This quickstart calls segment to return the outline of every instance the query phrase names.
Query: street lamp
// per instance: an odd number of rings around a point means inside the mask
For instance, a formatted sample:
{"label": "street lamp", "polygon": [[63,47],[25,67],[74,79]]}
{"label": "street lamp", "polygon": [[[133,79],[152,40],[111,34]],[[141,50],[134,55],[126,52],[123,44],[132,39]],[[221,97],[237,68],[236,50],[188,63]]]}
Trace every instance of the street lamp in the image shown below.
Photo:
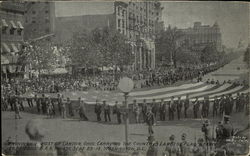
{"label": "street lamp", "polygon": [[125,117],[126,121],[125,122],[125,143],[126,145],[125,146],[127,151],[128,139],[128,125],[129,123],[128,112],[129,114],[128,109],[128,105],[127,101],[128,95],[134,87],[134,85],[133,80],[127,77],[122,77],[124,78],[120,79],[118,86],[119,89],[124,93],[125,103],[125,108],[126,112]]}

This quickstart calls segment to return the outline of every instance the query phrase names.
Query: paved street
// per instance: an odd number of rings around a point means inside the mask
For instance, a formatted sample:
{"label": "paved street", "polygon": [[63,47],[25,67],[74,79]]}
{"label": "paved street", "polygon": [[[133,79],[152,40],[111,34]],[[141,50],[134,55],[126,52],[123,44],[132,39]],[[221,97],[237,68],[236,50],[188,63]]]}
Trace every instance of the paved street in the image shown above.
{"label": "paved street", "polygon": [[[45,141],[62,141],[66,140],[71,141],[82,141],[86,140],[91,141],[96,141],[100,140],[105,141],[120,141],[124,140],[124,125],[110,124],[106,124],[95,122],[90,122],[80,121],[77,119],[63,119],[59,118],[53,119],[47,119],[45,116],[27,113],[21,113],[22,119],[18,120],[14,120],[14,112],[2,112],[2,123],[3,127],[2,131],[3,137],[2,141],[5,141],[10,135],[14,140],[16,133],[18,141],[28,141],[28,138],[24,131],[24,127],[28,120],[36,118],[41,120],[47,133],[46,136]],[[196,120],[191,119],[185,120],[183,119],[179,121],[174,121],[158,122],[156,127],[154,127],[155,131],[155,135],[156,139],[162,141],[167,141],[170,134],[174,134],[178,137],[175,139],[179,140],[181,138],[177,136],[185,132],[190,135],[186,138],[193,141],[195,136],[198,138],[202,135],[200,128],[202,123],[200,119]],[[129,130],[129,141],[146,141],[147,135],[147,126],[144,124],[131,124]],[[232,117],[233,123],[236,127],[242,128],[246,126],[247,122],[247,117],[242,114],[237,114]],[[228,69],[230,66],[233,71],[237,65],[234,60],[233,62],[223,68]],[[218,118],[213,121],[216,123],[218,123],[214,121],[220,121],[222,118]],[[17,125],[17,129],[15,128],[15,124]]]}

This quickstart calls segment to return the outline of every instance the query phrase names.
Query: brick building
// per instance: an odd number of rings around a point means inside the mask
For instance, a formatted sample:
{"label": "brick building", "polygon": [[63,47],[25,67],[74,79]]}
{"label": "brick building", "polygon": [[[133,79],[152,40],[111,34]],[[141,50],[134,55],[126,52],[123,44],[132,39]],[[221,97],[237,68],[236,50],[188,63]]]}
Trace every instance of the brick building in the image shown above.
{"label": "brick building", "polygon": [[219,26],[217,22],[215,22],[213,26],[207,25],[202,25],[201,22],[195,22],[193,28],[182,29],[178,29],[182,31],[183,35],[183,36],[180,41],[180,45],[184,43],[193,49],[193,50],[198,51],[202,50],[205,47],[210,44],[214,44],[216,47],[218,51],[222,51],[222,45],[221,34]]}
{"label": "brick building", "polygon": [[24,28],[23,24],[24,22],[24,3],[20,2],[9,2],[5,1],[7,2],[1,2],[0,5],[1,28],[1,71],[3,78],[10,78],[14,76],[21,75],[19,74],[23,75],[25,69],[25,65],[20,62],[19,59],[20,54],[22,51]]}
{"label": "brick building", "polygon": [[160,14],[157,15],[156,6],[161,3],[153,1],[147,2],[121,2],[117,1],[115,2],[110,2],[110,9],[107,14],[99,14],[98,9],[99,8],[95,8],[96,14],[78,16],[64,17],[57,17],[55,22],[56,28],[55,33],[56,37],[56,41],[60,42],[64,42],[71,39],[74,33],[85,30],[94,30],[92,29],[108,26],[118,31],[127,37],[132,47],[132,51],[135,55],[135,60],[133,66],[135,70],[151,69],[155,69],[155,33],[156,19],[161,20],[158,18],[162,15]]}

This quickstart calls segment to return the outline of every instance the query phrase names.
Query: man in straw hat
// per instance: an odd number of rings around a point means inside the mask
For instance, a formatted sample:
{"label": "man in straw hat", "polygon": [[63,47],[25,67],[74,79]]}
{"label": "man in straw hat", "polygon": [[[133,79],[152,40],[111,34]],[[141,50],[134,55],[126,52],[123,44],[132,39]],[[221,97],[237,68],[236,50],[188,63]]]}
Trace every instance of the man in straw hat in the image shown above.
{"label": "man in straw hat", "polygon": [[30,155],[45,156],[49,155],[51,156],[55,156],[57,155],[57,151],[55,149],[53,145],[48,145],[48,146],[40,144],[45,136],[45,130],[41,127],[43,127],[41,121],[36,119],[36,120],[29,120],[25,128],[25,131],[29,138],[31,142],[27,143],[24,147],[19,148],[16,153],[17,156],[32,156]]}

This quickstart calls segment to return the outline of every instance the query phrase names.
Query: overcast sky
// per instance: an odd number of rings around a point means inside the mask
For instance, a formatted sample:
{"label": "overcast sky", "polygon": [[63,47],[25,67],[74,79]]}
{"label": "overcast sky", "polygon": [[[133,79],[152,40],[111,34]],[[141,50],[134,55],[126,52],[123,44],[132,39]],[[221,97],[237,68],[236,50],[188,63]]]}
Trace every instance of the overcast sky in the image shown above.
{"label": "overcast sky", "polygon": [[[179,28],[185,28],[192,27],[195,21],[199,21],[207,25],[213,25],[216,20],[221,28],[222,38],[222,43],[228,47],[237,47],[239,41],[241,38],[246,46],[248,43],[248,38],[249,30],[248,26],[249,22],[249,7],[247,3],[241,2],[221,2],[162,2],[162,6],[164,7],[162,18],[166,26],[169,25],[176,26]],[[93,14],[106,14],[113,13],[113,3],[109,2],[56,2],[56,16],[71,16]]]}

